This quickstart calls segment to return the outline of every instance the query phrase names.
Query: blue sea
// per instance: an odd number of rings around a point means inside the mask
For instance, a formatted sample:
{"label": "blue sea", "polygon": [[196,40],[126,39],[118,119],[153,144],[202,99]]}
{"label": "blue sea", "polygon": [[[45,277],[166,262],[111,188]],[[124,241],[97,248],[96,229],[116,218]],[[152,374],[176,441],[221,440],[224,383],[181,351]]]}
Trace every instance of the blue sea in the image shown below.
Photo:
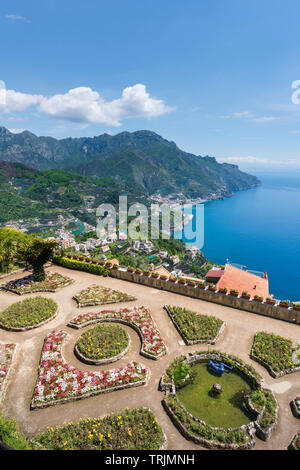
{"label": "blue sea", "polygon": [[[249,190],[238,192],[231,197],[224,200],[218,200],[205,203],[204,220],[204,245],[201,249],[207,258],[212,260],[219,264],[225,264],[226,260],[249,267],[249,270],[267,271],[270,284],[270,292],[278,299],[288,299],[300,302],[300,172],[292,174],[288,173],[276,173],[256,174],[262,182],[262,186]],[[185,228],[185,234],[187,239],[191,237],[192,223]]]}

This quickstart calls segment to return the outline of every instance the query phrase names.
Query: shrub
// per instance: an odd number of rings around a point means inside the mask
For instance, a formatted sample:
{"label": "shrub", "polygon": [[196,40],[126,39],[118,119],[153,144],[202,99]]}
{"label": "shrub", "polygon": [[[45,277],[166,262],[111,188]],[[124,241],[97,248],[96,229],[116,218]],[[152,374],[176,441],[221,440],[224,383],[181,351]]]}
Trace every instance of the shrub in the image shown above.
{"label": "shrub", "polygon": [[255,295],[254,298],[254,300],[258,302],[262,302],[263,301],[263,297],[259,296],[260,295]]}
{"label": "shrub", "polygon": [[3,442],[10,447],[15,450],[33,450],[33,447],[27,439],[25,435],[21,433],[15,419],[5,417],[0,411],[0,437]]}
{"label": "shrub", "polygon": [[86,272],[93,274],[104,276],[108,276],[110,271],[106,268],[103,266],[75,260],[72,260],[65,257],[54,256],[53,261],[54,263],[67,268]]}
{"label": "shrub", "polygon": [[221,288],[219,289],[219,293],[225,294],[229,291],[228,290],[225,286],[225,288]]}
{"label": "shrub", "polygon": [[239,292],[235,289],[231,289],[230,291],[230,295],[237,296],[239,295]]}

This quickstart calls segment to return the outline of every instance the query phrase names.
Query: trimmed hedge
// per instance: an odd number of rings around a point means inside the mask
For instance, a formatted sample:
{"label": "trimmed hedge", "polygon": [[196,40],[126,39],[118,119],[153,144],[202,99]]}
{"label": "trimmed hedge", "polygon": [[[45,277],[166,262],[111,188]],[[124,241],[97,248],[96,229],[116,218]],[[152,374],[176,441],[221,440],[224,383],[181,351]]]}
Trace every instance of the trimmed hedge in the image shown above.
{"label": "trimmed hedge", "polygon": [[79,260],[70,259],[65,257],[61,257],[56,255],[53,258],[53,262],[58,265],[64,267],[71,269],[87,272],[93,274],[104,276],[108,276],[110,272],[111,271],[107,268],[98,264],[91,262],[77,261]]}

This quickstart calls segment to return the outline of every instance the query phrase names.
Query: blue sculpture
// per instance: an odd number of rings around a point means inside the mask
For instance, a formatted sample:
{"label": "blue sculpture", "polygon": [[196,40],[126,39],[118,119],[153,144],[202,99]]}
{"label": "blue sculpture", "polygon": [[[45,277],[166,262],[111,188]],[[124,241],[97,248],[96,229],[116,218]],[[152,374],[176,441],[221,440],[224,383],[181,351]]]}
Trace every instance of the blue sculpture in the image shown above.
{"label": "blue sculpture", "polygon": [[209,360],[208,367],[214,372],[221,375],[227,371],[232,371],[233,368],[227,365],[222,362],[220,362]]}

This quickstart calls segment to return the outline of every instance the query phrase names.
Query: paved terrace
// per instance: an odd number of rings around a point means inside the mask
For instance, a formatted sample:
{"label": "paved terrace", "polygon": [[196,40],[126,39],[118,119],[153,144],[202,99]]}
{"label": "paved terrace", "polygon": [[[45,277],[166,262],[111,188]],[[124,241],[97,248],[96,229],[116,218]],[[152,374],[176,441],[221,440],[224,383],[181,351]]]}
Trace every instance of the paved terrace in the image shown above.
{"label": "paved terrace", "polygon": [[[42,327],[25,332],[16,333],[0,330],[0,341],[18,343],[18,350],[2,405],[7,414],[16,418],[22,430],[30,437],[50,426],[61,425],[65,422],[76,421],[81,417],[99,417],[128,407],[147,406],[153,410],[167,437],[167,449],[201,449],[201,447],[185,439],[176,429],[166,414],[161,404],[164,394],[158,390],[159,379],[173,358],[183,353],[208,349],[206,345],[186,346],[163,309],[164,304],[179,305],[209,315],[214,315],[225,321],[227,326],[221,338],[217,343],[216,348],[227,353],[235,354],[255,367],[265,380],[265,385],[273,390],[279,405],[279,423],[269,442],[264,442],[257,438],[255,449],[287,449],[292,438],[300,427],[300,422],[293,416],[288,403],[300,392],[300,373],[285,376],[280,379],[273,379],[264,368],[249,358],[249,354],[255,333],[262,330],[278,334],[294,339],[300,339],[300,326],[199,300],[108,277],[104,278],[90,274],[52,266],[49,270],[59,272],[74,279],[75,283],[53,294],[38,294],[54,299],[58,304],[58,316]],[[140,341],[136,332],[129,327],[124,327],[131,337],[131,348],[120,361],[113,363],[113,367],[121,366],[134,359],[141,362],[151,370],[150,382],[145,386],[100,395],[39,410],[30,411],[30,403],[37,376],[38,367],[42,346],[46,334],[56,328],[64,328],[72,338],[64,345],[63,353],[67,362],[84,370],[96,370],[95,366],[88,366],[77,360],[73,353],[73,348],[76,340],[83,330],[75,330],[65,326],[77,312],[100,311],[102,306],[82,308],[78,310],[72,296],[80,290],[93,284],[99,284],[135,295],[138,299],[133,302],[111,305],[115,309],[125,306],[144,305],[150,308],[153,317],[168,348],[168,354],[157,361],[149,360],[140,355]],[[1,291],[0,296],[0,310],[12,303],[28,297],[28,295],[20,297],[14,294]],[[21,277],[14,275],[6,280]]]}

